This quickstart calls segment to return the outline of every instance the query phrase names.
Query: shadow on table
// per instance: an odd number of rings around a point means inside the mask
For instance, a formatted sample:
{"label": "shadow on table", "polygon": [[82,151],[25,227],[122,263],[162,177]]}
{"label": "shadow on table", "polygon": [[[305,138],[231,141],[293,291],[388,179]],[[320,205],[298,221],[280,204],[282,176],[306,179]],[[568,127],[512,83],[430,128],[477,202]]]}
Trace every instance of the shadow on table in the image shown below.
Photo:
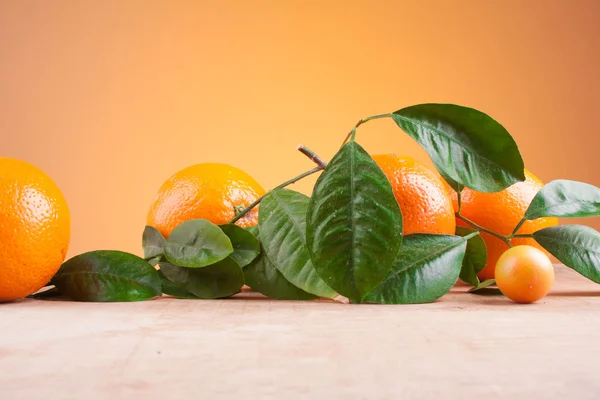
{"label": "shadow on table", "polygon": [[549,296],[556,297],[600,297],[600,290],[598,291],[558,291],[551,292],[547,295]]}

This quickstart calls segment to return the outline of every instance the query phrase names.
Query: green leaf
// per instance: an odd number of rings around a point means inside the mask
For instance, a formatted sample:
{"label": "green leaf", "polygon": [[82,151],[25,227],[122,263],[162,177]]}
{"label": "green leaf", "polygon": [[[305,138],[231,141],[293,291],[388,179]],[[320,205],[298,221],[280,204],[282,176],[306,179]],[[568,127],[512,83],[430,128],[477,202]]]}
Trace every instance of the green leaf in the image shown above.
{"label": "green leaf", "polygon": [[265,254],[262,254],[244,269],[244,275],[247,285],[257,292],[261,293],[270,298],[282,300],[308,300],[317,299],[318,296],[308,293],[290,283],[273,265]]}
{"label": "green leaf", "polygon": [[465,186],[457,182],[446,174],[441,166],[436,165],[436,168],[442,177],[451,188],[456,192],[459,197],[461,193],[464,190]]}
{"label": "green leaf", "polygon": [[306,214],[309,202],[309,197],[291,190],[283,189],[277,189],[272,191],[263,198],[259,214],[259,228],[261,241],[269,260],[290,283],[303,290],[316,296],[331,298],[336,296],[336,292],[327,285],[315,270],[306,243]]}
{"label": "green leaf", "polygon": [[453,181],[475,190],[485,192],[497,192],[525,179],[524,164],[515,141],[503,126],[486,114],[474,109],[451,104],[421,104],[402,109],[390,114],[393,120],[425,149],[440,172]]}
{"label": "green leaf", "polygon": [[182,287],[170,281],[164,274],[161,270],[158,270],[159,275],[161,280],[162,288],[162,292],[167,295],[177,298],[184,299],[200,299],[199,297],[194,295]]}
{"label": "green leaf", "polygon": [[402,243],[402,216],[390,183],[382,171],[363,148],[352,140],[343,146],[330,162],[316,183],[307,211],[307,243],[315,269],[328,286],[340,294],[359,304],[386,276]]}
{"label": "green leaf", "polygon": [[[480,235],[475,235],[468,240],[465,255],[463,259],[460,275],[461,280],[474,286],[478,286],[480,282],[477,275],[485,266],[487,261],[487,251],[485,243],[483,239]],[[470,235],[477,231],[471,228],[456,226],[456,235],[463,237]]]}
{"label": "green leaf", "polygon": [[178,266],[194,268],[206,267],[224,259],[230,255],[233,251],[232,243],[225,233],[216,225],[204,219],[196,219],[184,222],[175,228],[170,234],[164,249],[164,253],[166,258],[169,262]]}
{"label": "green leaf", "polygon": [[160,268],[168,280],[188,292],[203,299],[212,299],[228,297],[239,292],[244,283],[244,276],[241,267],[232,259],[229,257],[214,264],[201,268],[190,268],[180,267],[168,262],[163,262],[159,263]]}
{"label": "green leaf", "polygon": [[102,250],[89,252],[74,257],[64,263],[52,280],[53,284],[63,293],[75,301],[99,302],[138,301],[149,299],[161,295],[161,283],[157,271],[143,259],[132,254],[119,251]]}
{"label": "green leaf", "polygon": [[162,234],[155,228],[151,226],[146,226],[143,233],[142,240],[142,245],[144,253],[144,259],[148,261],[152,266],[155,266],[162,255],[163,255],[166,242],[166,240]]}
{"label": "green leaf", "polygon": [[[263,250],[261,253],[251,264],[244,268],[244,275],[246,284],[256,291],[263,294],[268,297],[283,300],[310,300],[318,297],[304,291],[290,283],[273,265]],[[259,232],[258,227],[254,227],[245,228],[259,238]]]}
{"label": "green leaf", "polygon": [[533,233],[534,239],[544,248],[564,264],[596,283],[600,283],[600,233],[590,227],[579,225],[563,225],[546,228]]}
{"label": "green leaf", "polygon": [[496,283],[495,279],[489,279],[479,283],[478,285],[474,287],[469,290],[470,293],[475,293],[490,286],[495,285]]}
{"label": "green leaf", "polygon": [[530,204],[525,214],[525,219],[532,220],[543,217],[588,217],[600,215],[600,188],[594,186],[586,183],[566,180],[555,180],[545,185],[536,195]]}
{"label": "green leaf", "polygon": [[448,292],[454,286],[458,279],[469,236],[461,237],[449,235],[413,234],[405,236],[402,246],[387,277],[373,292],[366,297],[365,301],[384,304],[408,304],[433,302]]}
{"label": "green leaf", "polygon": [[248,230],[232,224],[219,225],[222,230],[229,238],[233,247],[233,251],[229,257],[236,261],[240,267],[244,267],[252,262],[258,255],[261,251],[260,244],[256,237]]}

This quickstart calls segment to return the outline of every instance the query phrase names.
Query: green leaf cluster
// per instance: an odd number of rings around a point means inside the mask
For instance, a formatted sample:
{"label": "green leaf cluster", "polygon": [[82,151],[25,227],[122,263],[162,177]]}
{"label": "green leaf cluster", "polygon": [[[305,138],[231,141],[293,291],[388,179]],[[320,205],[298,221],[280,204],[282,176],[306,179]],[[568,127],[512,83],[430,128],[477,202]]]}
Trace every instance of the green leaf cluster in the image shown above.
{"label": "green leaf cluster", "polygon": [[[600,284],[600,233],[590,227],[572,224],[546,228],[533,233],[533,238],[545,249],[565,265],[571,268],[592,281]],[[566,180],[555,180],[544,186],[535,196],[525,214],[524,220],[532,220],[543,217],[559,217],[580,218],[600,216],[600,188],[581,182]]]}
{"label": "green leaf cluster", "polygon": [[242,268],[252,262],[260,254],[260,244],[253,234],[235,225],[226,225],[218,226],[206,220],[199,219],[187,221],[176,227],[167,240],[156,228],[146,226],[142,238],[142,245],[144,252],[144,259],[121,251],[94,251],[77,256],[64,263],[51,282],[59,292],[76,301],[106,302],[111,301],[136,301],[145,300],[165,294],[178,298],[195,299],[212,299],[228,297],[239,292],[245,282]]}
{"label": "green leaf cluster", "polygon": [[[524,164],[516,144],[506,129],[489,116],[475,109],[449,104],[423,104],[405,108],[390,114],[391,118],[426,150],[443,178],[458,193],[460,218],[460,194],[465,187],[484,192],[496,192],[524,180]],[[600,216],[600,189],[587,183],[565,180],[555,180],[544,186],[533,199],[522,220],[515,228],[511,235],[505,236],[488,231],[508,243],[515,237],[532,237],[545,249],[563,263],[591,280],[600,283],[600,233],[589,227],[578,225],[564,225],[543,229],[530,235],[519,235],[518,230],[525,221],[544,217],[577,218]],[[480,237],[473,237],[468,242],[460,276],[462,280],[474,286],[475,291],[496,283],[492,280],[480,283],[477,274],[485,265],[486,253],[485,244]],[[473,231],[458,227],[456,234],[463,236]]]}
{"label": "green leaf cluster", "polygon": [[[484,294],[495,292],[488,288],[495,281],[480,282],[477,276],[486,264],[487,254],[485,244],[478,232],[486,229],[473,224],[471,228],[458,227],[454,235],[415,234],[404,236],[402,211],[383,172],[355,139],[357,126],[372,119],[388,117],[426,150],[441,175],[460,196],[464,188],[485,192],[497,192],[525,179],[523,161],[515,141],[502,125],[486,114],[474,109],[450,104],[421,104],[361,120],[349,135],[350,141],[344,144],[321,174],[310,197],[282,187],[314,172],[310,171],[281,185],[261,198],[258,226],[244,229],[232,224],[218,226],[203,219],[187,221],[175,228],[167,239],[155,228],[147,226],[142,236],[143,258],[117,251],[94,251],[77,256],[65,262],[51,282],[56,288],[43,297],[54,296],[57,291],[77,301],[137,301],[164,295],[186,299],[212,299],[229,297],[239,292],[245,284],[268,297],[285,300],[307,300],[342,296],[354,303],[404,304],[433,302],[448,292],[459,278]],[[587,217],[600,215],[600,188],[580,182],[557,180],[546,185],[533,200],[520,224],[507,237],[488,231],[508,243],[515,237],[531,237],[565,264],[593,281],[600,283],[600,233],[588,227],[575,225],[550,227],[526,236],[517,233],[523,222],[543,217]]]}

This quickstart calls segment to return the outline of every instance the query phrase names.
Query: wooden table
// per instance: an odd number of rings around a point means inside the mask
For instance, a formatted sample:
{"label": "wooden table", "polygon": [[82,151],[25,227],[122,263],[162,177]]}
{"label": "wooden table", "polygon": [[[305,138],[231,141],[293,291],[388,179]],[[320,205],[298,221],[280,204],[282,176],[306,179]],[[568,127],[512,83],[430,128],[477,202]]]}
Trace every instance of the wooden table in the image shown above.
{"label": "wooden table", "polygon": [[443,399],[484,397],[488,399],[600,399],[600,286],[560,266],[553,292],[540,302],[532,305],[517,305],[502,297],[465,294],[466,287],[458,287],[435,304],[399,306],[348,305],[327,301],[297,302],[268,300],[251,293],[243,293],[232,299],[208,301],[180,300],[165,298],[139,303],[84,303],[28,300],[0,305],[0,399],[12,400],[19,399],[226,399],[238,397],[268,399]]}

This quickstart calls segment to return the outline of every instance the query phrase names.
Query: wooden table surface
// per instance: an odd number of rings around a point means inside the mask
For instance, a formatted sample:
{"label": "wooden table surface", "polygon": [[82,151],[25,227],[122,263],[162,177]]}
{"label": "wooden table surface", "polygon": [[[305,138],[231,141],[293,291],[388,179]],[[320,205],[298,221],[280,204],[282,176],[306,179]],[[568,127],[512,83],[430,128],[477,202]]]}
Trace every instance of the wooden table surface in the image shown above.
{"label": "wooden table surface", "polygon": [[228,399],[243,395],[245,399],[444,399],[485,397],[489,399],[600,399],[600,286],[560,266],[552,293],[535,305],[517,305],[503,297],[470,295],[460,286],[434,304],[394,306],[370,305],[348,305],[324,300],[305,302],[267,300],[253,293],[243,293],[232,299],[207,301],[179,300],[165,297],[141,303],[85,303],[26,300],[0,305],[0,399]]}

